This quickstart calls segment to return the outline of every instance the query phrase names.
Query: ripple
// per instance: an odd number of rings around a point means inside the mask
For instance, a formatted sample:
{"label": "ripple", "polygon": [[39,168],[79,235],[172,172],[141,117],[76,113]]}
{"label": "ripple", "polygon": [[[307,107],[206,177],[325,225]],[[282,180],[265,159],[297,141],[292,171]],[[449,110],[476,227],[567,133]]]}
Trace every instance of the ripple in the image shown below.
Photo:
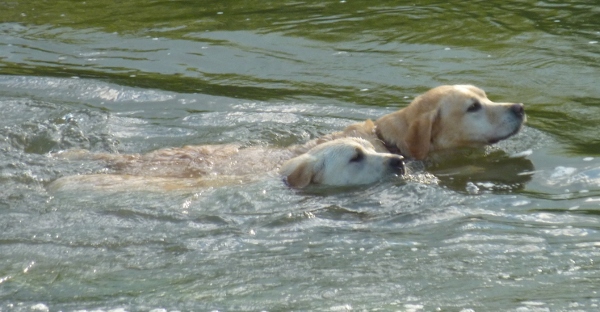
{"label": "ripple", "polygon": [[108,84],[96,81],[76,78],[60,78],[17,76],[0,76],[0,86],[12,92],[18,91],[37,92],[44,92],[47,97],[52,97],[65,100],[67,99],[72,101],[77,100],[82,101],[94,100],[116,102],[162,102],[171,100],[175,98],[174,94],[161,91],[127,88],[111,84]]}

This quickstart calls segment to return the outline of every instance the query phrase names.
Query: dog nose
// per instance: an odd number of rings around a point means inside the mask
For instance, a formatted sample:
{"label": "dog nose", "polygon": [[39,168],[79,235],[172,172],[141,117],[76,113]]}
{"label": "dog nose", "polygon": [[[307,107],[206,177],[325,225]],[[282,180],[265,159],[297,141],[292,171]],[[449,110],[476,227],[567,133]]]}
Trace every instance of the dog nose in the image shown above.
{"label": "dog nose", "polygon": [[515,115],[519,117],[523,117],[525,113],[524,110],[524,105],[521,103],[515,103],[517,104],[513,104],[510,109]]}
{"label": "dog nose", "polygon": [[402,175],[403,175],[405,171],[404,168],[404,163],[401,157],[395,157],[391,159],[390,160],[389,164],[391,168],[398,171]]}

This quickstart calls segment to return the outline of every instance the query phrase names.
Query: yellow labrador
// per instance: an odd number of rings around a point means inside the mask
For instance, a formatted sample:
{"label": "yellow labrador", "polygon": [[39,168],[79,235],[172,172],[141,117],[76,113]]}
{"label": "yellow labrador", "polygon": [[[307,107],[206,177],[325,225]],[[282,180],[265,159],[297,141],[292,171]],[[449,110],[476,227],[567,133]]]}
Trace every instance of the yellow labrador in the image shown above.
{"label": "yellow labrador", "polygon": [[[54,185],[66,187],[89,184],[101,187],[127,185],[147,188],[153,185],[166,189],[193,186],[207,186],[229,184],[250,179],[260,173],[272,171],[287,160],[292,159],[283,165],[282,171],[291,187],[303,187],[311,183],[342,185],[366,183],[380,179],[380,175],[396,165],[397,160],[390,153],[402,155],[409,158],[419,160],[426,158],[430,152],[438,150],[492,144],[516,134],[520,130],[526,119],[522,103],[495,103],[488,99],[484,91],[472,85],[448,85],[435,88],[418,97],[405,108],[377,119],[353,124],[341,131],[286,149],[268,149],[257,147],[242,148],[232,145],[187,146],[180,148],[161,149],[144,155],[93,154],[68,151],[65,156],[71,159],[79,157],[101,159],[107,161],[117,174],[109,175],[96,175],[60,178]],[[369,166],[360,167],[346,159],[356,150],[362,150]],[[371,159],[393,159],[393,164],[373,169],[376,163],[382,164],[379,160],[371,163]],[[356,138],[338,140],[350,137]]]}
{"label": "yellow labrador", "polygon": [[403,174],[404,170],[403,157],[395,154],[376,152],[373,145],[365,139],[348,137],[336,139],[316,146],[305,153],[289,159],[293,153],[288,149],[241,148],[231,145],[188,146],[158,150],[144,155],[136,154],[121,155],[115,154],[92,154],[86,151],[70,151],[60,155],[71,160],[79,158],[89,158],[107,161],[117,174],[93,174],[62,177],[50,184],[49,188],[53,190],[67,190],[92,189],[112,191],[145,190],[151,191],[185,189],[203,187],[228,185],[252,181],[281,166],[280,174],[284,177],[288,185],[294,188],[303,188],[311,184],[318,184],[338,186],[359,185],[373,183],[391,174]]}
{"label": "yellow labrador", "polygon": [[411,159],[421,160],[426,158],[430,152],[445,149],[464,147],[477,147],[495,143],[516,134],[522,127],[526,119],[523,103],[495,103],[488,99],[484,91],[472,85],[446,85],[434,88],[415,98],[408,106],[393,113],[385,115],[374,121],[370,120],[350,125],[341,132],[333,133],[307,143],[304,148],[309,148],[313,146],[332,139],[349,136],[361,137],[371,142],[378,152],[388,152],[400,154]]}
{"label": "yellow labrador", "polygon": [[286,161],[280,169],[280,173],[286,177],[288,185],[297,188],[301,188],[313,183],[320,184],[341,186],[367,184],[373,183],[381,179],[386,175],[393,173],[403,174],[404,170],[402,156],[388,153],[378,153],[372,144],[366,140],[358,138],[341,138],[318,145],[314,147],[306,153]]}

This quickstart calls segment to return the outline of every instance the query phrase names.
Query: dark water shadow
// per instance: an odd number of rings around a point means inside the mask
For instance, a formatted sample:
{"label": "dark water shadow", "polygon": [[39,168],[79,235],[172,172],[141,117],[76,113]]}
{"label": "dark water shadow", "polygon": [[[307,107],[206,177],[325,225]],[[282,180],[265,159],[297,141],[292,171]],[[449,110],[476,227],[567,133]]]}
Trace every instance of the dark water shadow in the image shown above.
{"label": "dark water shadow", "polygon": [[523,155],[511,155],[501,150],[489,152],[483,150],[466,149],[458,151],[438,153],[425,162],[425,170],[438,178],[441,186],[461,193],[476,194],[488,192],[497,193],[510,193],[522,191],[531,178],[535,169],[533,163]]}

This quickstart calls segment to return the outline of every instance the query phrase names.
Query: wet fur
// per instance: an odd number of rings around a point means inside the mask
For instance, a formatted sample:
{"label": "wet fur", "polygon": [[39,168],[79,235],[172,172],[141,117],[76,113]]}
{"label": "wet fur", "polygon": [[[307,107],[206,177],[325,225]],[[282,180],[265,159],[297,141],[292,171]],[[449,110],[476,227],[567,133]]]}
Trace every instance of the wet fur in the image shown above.
{"label": "wet fur", "polygon": [[374,146],[366,140],[357,138],[342,138],[318,145],[302,155],[293,158],[285,162],[280,169],[280,174],[286,177],[287,184],[296,188],[302,188],[312,184],[320,184],[341,186],[367,184],[375,182],[391,173],[402,174],[404,170],[402,156],[394,154],[376,152]]}

